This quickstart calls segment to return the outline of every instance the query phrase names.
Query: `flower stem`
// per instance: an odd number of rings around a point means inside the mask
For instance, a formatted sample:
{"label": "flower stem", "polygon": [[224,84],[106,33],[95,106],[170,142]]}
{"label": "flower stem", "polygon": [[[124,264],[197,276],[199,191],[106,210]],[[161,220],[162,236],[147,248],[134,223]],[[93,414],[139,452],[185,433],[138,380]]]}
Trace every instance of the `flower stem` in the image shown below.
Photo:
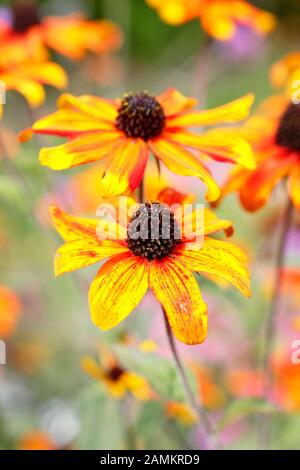
{"label": "flower stem", "polygon": [[175,365],[178,373],[181,379],[187,401],[197,414],[200,423],[205,433],[205,437],[202,441],[206,440],[205,450],[220,450],[221,448],[219,441],[218,441],[214,427],[209,417],[194,395],[188,380],[184,367],[182,363],[175,344],[174,337],[165,312],[163,308],[163,313],[164,317],[167,336],[170,347]]}
{"label": "flower stem", "polygon": [[[265,396],[268,396],[270,391],[271,391],[273,378],[272,370],[270,366],[270,359],[274,337],[276,334],[276,324],[280,307],[282,294],[282,277],[284,269],[286,249],[287,248],[288,236],[292,224],[293,208],[292,202],[289,198],[284,212],[277,254],[275,264],[275,269],[273,293],[266,322],[264,334],[264,346],[262,362],[262,369],[265,374],[266,383],[265,390]],[[259,433],[259,443],[262,448],[268,448],[270,439],[270,417],[265,415]]]}
{"label": "flower stem", "polygon": [[293,205],[289,198],[283,217],[282,225],[275,267],[275,273],[273,293],[269,312],[266,323],[263,362],[263,367],[266,372],[270,372],[269,367],[269,362],[273,339],[276,327],[276,322],[280,305],[282,290],[282,275],[283,273],[288,236],[292,221],[293,209]]}

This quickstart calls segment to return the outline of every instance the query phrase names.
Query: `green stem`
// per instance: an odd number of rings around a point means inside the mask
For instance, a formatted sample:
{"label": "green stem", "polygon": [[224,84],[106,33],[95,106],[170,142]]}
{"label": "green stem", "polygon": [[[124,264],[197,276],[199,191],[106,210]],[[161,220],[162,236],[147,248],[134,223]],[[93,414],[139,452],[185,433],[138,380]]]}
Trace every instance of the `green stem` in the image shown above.
{"label": "green stem", "polygon": [[[267,318],[264,333],[264,347],[262,363],[262,369],[265,375],[266,382],[265,393],[267,397],[272,388],[273,377],[272,370],[270,366],[270,359],[272,351],[272,346],[274,338],[276,334],[276,326],[282,295],[282,277],[284,269],[286,249],[287,247],[288,235],[291,227],[293,214],[293,204],[289,197],[284,213],[275,265],[275,271],[273,293]],[[259,431],[259,444],[261,448],[265,449],[269,447],[270,441],[270,416],[264,416]]]}
{"label": "green stem", "polygon": [[221,446],[219,441],[217,437],[215,429],[211,421],[204,408],[200,404],[194,395],[187,377],[184,367],[182,363],[178,352],[176,348],[174,337],[165,312],[163,308],[163,312],[165,323],[166,332],[169,344],[177,371],[182,383],[186,397],[186,399],[189,404],[196,413],[199,419],[199,422],[203,429],[205,433],[205,439],[207,440],[208,448],[211,450],[220,450]]}

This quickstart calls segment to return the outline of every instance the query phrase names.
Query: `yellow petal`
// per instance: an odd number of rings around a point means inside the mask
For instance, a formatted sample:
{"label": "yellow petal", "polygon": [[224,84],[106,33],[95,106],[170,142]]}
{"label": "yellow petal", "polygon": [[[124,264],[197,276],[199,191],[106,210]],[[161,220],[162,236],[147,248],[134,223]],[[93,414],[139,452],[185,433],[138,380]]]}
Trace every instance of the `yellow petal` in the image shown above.
{"label": "yellow petal", "polygon": [[177,255],[187,268],[193,271],[212,274],[220,277],[229,282],[241,291],[244,295],[249,297],[251,295],[249,275],[246,256],[242,250],[233,244],[227,242],[205,237],[203,247],[198,250],[189,250],[188,246],[179,248]]}
{"label": "yellow petal", "polygon": [[[40,149],[39,160],[41,164],[55,170],[62,170],[100,160],[109,155],[118,144],[122,138],[122,133],[115,131],[103,131],[105,132],[86,133],[63,144],[55,147],[44,148]],[[99,185],[100,183],[101,174],[99,174]]]}
{"label": "yellow petal", "polygon": [[207,198],[210,202],[219,198],[220,191],[209,170],[191,153],[186,150],[181,146],[173,142],[161,138],[149,142],[149,146],[154,154],[156,156],[173,172],[185,176],[195,176],[201,179],[208,187]]}
{"label": "yellow petal", "polygon": [[205,340],[207,333],[207,307],[202,299],[200,290],[196,281],[192,273],[181,263],[171,258],[166,258],[160,261],[155,260],[151,262],[150,269],[149,284],[156,298],[162,305],[166,313],[171,329],[178,340],[186,344],[200,344]]}
{"label": "yellow petal", "polygon": [[114,240],[122,240],[126,239],[126,228],[113,221],[101,219],[92,219],[77,217],[68,214],[60,209],[56,205],[52,204],[49,209],[51,217],[57,231],[65,241],[73,241],[82,238],[86,240],[88,238],[99,241],[100,238],[108,238]]}
{"label": "yellow petal", "polygon": [[96,231],[97,229],[98,220],[94,219],[81,218],[70,215],[63,211],[53,203],[49,208],[50,215],[52,219],[54,225],[56,229],[61,236],[65,241],[72,241],[76,240],[80,238],[89,238],[96,239],[97,233]]}
{"label": "yellow petal", "polygon": [[68,85],[68,81],[66,73],[60,65],[53,62],[47,62],[35,63],[31,62],[31,63],[22,64],[18,65],[18,72],[28,78],[41,83],[50,85],[60,89],[64,88]]}
{"label": "yellow petal", "polygon": [[62,109],[45,117],[35,122],[32,128],[35,132],[47,134],[52,134],[60,136],[72,136],[88,132],[109,130],[110,131],[115,130],[111,123],[100,120],[92,116],[66,109]]}
{"label": "yellow petal", "polygon": [[140,183],[143,177],[148,158],[148,149],[145,142],[140,139],[127,139],[115,148],[107,160],[107,163],[104,169],[104,176],[101,182],[100,191],[105,198],[128,194],[134,191]]}
{"label": "yellow petal", "polygon": [[102,98],[94,96],[87,95],[83,95],[79,97],[76,97],[70,94],[63,94],[59,97],[57,105],[59,109],[70,109],[76,111],[80,111],[101,120],[114,122],[117,116],[117,108],[112,100],[106,100]]}
{"label": "yellow petal", "polygon": [[183,96],[179,91],[174,88],[168,88],[167,90],[156,98],[164,109],[164,114],[168,117],[176,115],[185,111],[193,107],[197,104],[197,99]]}
{"label": "yellow petal", "polygon": [[127,317],[135,307],[139,304],[146,292],[148,287],[148,265],[147,260],[123,254],[106,262],[100,269],[90,288],[89,295],[89,301],[92,320],[100,329],[107,330],[114,327]]}
{"label": "yellow petal", "polygon": [[255,162],[252,149],[249,143],[245,139],[241,137],[234,131],[226,129],[217,129],[198,135],[185,131],[170,133],[166,133],[167,137],[174,142],[180,145],[183,145],[197,149],[201,151],[205,154],[218,161],[238,163],[249,169],[254,169],[256,165]]}
{"label": "yellow petal", "polygon": [[129,252],[127,247],[115,241],[105,240],[100,241],[89,238],[85,239],[81,239],[68,242],[61,246],[57,251],[55,255],[54,265],[55,275],[57,276],[94,264],[103,260],[103,259],[110,258],[119,254]]}
{"label": "yellow petal", "polygon": [[101,368],[95,359],[89,356],[85,356],[81,358],[80,363],[82,369],[90,376],[94,379],[96,380],[103,381],[105,377],[105,372]]}
{"label": "yellow petal", "polygon": [[200,208],[186,214],[183,213],[182,219],[177,221],[182,225],[182,233],[184,237],[192,238],[211,234],[223,230],[227,236],[231,236],[233,233],[233,229],[232,222],[228,220],[220,219],[210,210],[206,208]]}
{"label": "yellow petal", "polygon": [[126,371],[121,377],[121,379],[126,388],[139,400],[144,401],[149,400],[153,394],[148,384],[144,378],[137,374],[130,372]]}
{"label": "yellow petal", "polygon": [[208,126],[223,123],[234,123],[243,120],[247,118],[254,100],[253,94],[248,94],[241,98],[213,109],[187,113],[177,116],[173,119],[168,120],[168,127],[179,127],[202,126]]}

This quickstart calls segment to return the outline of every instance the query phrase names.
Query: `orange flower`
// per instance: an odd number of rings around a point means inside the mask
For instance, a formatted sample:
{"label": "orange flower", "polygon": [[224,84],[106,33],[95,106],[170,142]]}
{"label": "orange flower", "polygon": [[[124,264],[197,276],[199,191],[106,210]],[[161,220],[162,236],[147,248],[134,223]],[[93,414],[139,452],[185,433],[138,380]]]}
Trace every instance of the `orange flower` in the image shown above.
{"label": "orange flower", "polygon": [[300,365],[293,364],[289,361],[282,361],[275,364],[274,367],[275,382],[274,387],[274,397],[285,410],[290,411],[300,411],[300,396],[299,392],[300,388]]}
{"label": "orange flower", "polygon": [[222,196],[236,190],[239,194],[241,202],[245,209],[254,211],[264,206],[276,185],[282,180],[287,178],[287,187],[289,195],[296,208],[300,211],[300,105],[289,103],[283,98],[276,96],[266,101],[257,115],[246,123],[244,130],[244,136],[248,135],[248,139],[253,144],[257,160],[257,168],[253,171],[247,171],[240,167],[236,167],[222,189]]}
{"label": "orange flower", "polygon": [[41,60],[46,60],[48,53],[47,48],[52,49],[59,53],[64,55],[73,60],[83,59],[87,52],[92,52],[98,54],[105,52],[110,52],[119,48],[122,42],[122,35],[119,28],[113,22],[102,20],[90,21],[86,19],[84,15],[77,13],[64,16],[53,16],[42,18],[34,0],[17,0],[11,10],[11,22],[0,22],[0,40],[1,48],[4,47],[5,54],[1,53],[5,65],[12,60],[14,63],[24,61],[30,58]]}
{"label": "orange flower", "polygon": [[[57,252],[55,258],[55,272],[56,276],[108,259],[101,267],[91,285],[89,292],[89,301],[92,321],[104,331],[114,327],[127,317],[135,307],[139,304],[149,287],[164,309],[171,327],[177,339],[187,344],[198,344],[205,340],[207,333],[207,307],[202,298],[198,284],[192,272],[209,273],[220,277],[231,283],[246,296],[250,296],[250,284],[246,256],[239,248],[230,243],[212,238],[208,236],[221,230],[231,229],[231,222],[224,220],[220,220],[207,209],[204,213],[204,222],[195,232],[195,236],[204,236],[204,243],[199,250],[187,243],[187,239],[180,235],[182,223],[179,213],[170,211],[161,198],[160,202],[143,204],[136,209],[126,226],[117,222],[86,219],[70,216],[53,205],[51,209],[53,221],[58,231],[66,242]],[[160,220],[169,220],[169,239],[162,235],[162,225],[156,238],[151,238],[149,229],[152,225],[154,212]],[[147,238],[136,237],[134,231],[137,220],[142,227],[148,227]],[[196,210],[184,218],[184,227],[192,227],[197,215]],[[97,234],[101,228],[106,227],[106,239],[100,240]],[[170,189],[167,200],[170,201]]]}
{"label": "orange flower", "polygon": [[248,168],[254,168],[251,146],[233,131],[217,129],[198,135],[187,130],[191,126],[209,126],[224,122],[235,122],[246,118],[254,96],[249,95],[225,105],[211,110],[196,111],[192,110],[196,103],[195,99],[186,97],[174,89],[169,89],[156,98],[145,92],[124,95],[123,100],[110,100],[89,96],[74,97],[68,94],[62,95],[58,102],[58,111],[36,122],[31,129],[21,133],[21,141],[30,137],[32,132],[70,138],[67,142],[59,146],[42,149],[40,153],[40,163],[56,170],[62,170],[87,163],[104,160],[101,189],[104,198],[129,193],[136,189],[142,180],[150,151],[172,171],[185,176],[196,176],[203,180],[208,187],[208,200],[215,200],[219,195],[219,189],[210,172],[204,165],[199,157],[195,156],[189,149],[197,149],[203,158],[208,157],[224,162],[240,163]]}
{"label": "orange flower", "polygon": [[153,393],[150,388],[145,379],[139,375],[124,369],[117,361],[115,357],[106,350],[100,349],[99,352],[99,363],[92,357],[86,356],[81,359],[81,366],[86,373],[96,380],[102,383],[110,394],[115,398],[122,398],[129,392],[136,398],[142,401],[149,400]]}
{"label": "orange flower", "polygon": [[229,390],[233,395],[240,398],[253,397],[262,397],[266,388],[266,380],[262,372],[257,370],[244,368],[246,369],[239,369],[233,370],[229,372],[226,378],[226,382]]}
{"label": "orange flower", "polygon": [[0,339],[4,339],[10,337],[16,329],[17,324],[21,311],[21,304],[19,299],[16,294],[5,286],[0,285]]}
{"label": "orange flower", "polygon": [[225,402],[226,397],[221,387],[218,386],[214,381],[212,375],[209,371],[204,368],[197,366],[194,363],[192,368],[195,374],[197,379],[200,399],[204,407],[210,410],[214,410],[220,408]]}
{"label": "orange flower", "polygon": [[58,448],[53,441],[47,433],[37,430],[33,430],[33,431],[26,433],[22,438],[19,446],[19,450],[55,450]]}
{"label": "orange flower", "polygon": [[222,41],[227,41],[233,38],[239,25],[244,26],[254,29],[261,34],[268,34],[275,26],[276,22],[273,15],[256,7],[245,0],[167,0],[163,1],[159,0],[145,0],[149,5],[157,10],[162,20],[170,24],[179,25],[199,17],[203,29],[211,36]]}

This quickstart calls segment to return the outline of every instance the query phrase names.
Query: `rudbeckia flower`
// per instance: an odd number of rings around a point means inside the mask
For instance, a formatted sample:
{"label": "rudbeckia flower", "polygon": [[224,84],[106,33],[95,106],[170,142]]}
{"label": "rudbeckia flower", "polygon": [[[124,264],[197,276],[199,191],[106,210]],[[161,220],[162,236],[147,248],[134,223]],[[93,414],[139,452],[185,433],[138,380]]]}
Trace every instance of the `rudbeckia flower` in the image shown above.
{"label": "rudbeckia flower", "polygon": [[[204,236],[204,242],[199,249],[193,245],[180,233],[183,221],[186,228],[193,225],[197,216],[196,209],[182,220],[179,211],[172,213],[161,197],[160,202],[146,203],[135,208],[125,227],[124,218],[121,214],[118,221],[107,223],[106,239],[99,239],[97,232],[102,223],[100,220],[85,219],[68,215],[55,206],[51,207],[52,218],[57,230],[66,242],[57,252],[55,258],[55,272],[56,276],[108,259],[101,267],[91,285],[89,292],[89,302],[92,320],[103,331],[114,327],[127,317],[140,302],[149,288],[163,308],[176,338],[186,344],[199,344],[205,340],[207,333],[207,308],[193,272],[214,274],[232,284],[246,296],[250,296],[250,284],[246,257],[242,250],[233,244],[212,238],[211,235],[221,230],[232,232],[231,222],[219,219],[209,210],[204,210],[204,222],[195,231],[194,236]],[[137,223],[148,231],[146,236],[135,237],[134,229]],[[151,229],[155,220],[159,220],[159,228],[155,238],[151,238]],[[169,223],[169,231],[167,239],[161,222],[167,218]],[[170,189],[167,200],[170,201]]]}
{"label": "rudbeckia flower", "polygon": [[124,397],[128,393],[130,393],[139,400],[145,401],[150,399],[153,393],[145,379],[141,376],[125,369],[121,364],[119,364],[115,357],[107,351],[103,352],[99,356],[99,361],[96,361],[92,356],[86,356],[81,359],[81,366],[84,371],[94,379],[102,383],[110,395],[119,399]]}
{"label": "rudbeckia flower", "polygon": [[[181,175],[199,177],[208,187],[207,199],[212,200],[218,199],[219,189],[210,172],[201,161],[207,157],[223,162],[239,163],[248,168],[254,168],[254,161],[250,145],[233,131],[214,129],[200,135],[191,132],[186,129],[195,126],[211,126],[224,122],[231,123],[239,121],[247,117],[254,98],[249,95],[220,107],[209,110],[197,111],[193,109],[196,103],[195,99],[186,97],[173,88],[156,97],[150,95],[146,92],[125,94],[122,100],[106,100],[98,97],[88,96],[75,97],[68,94],[62,95],[58,102],[58,111],[35,122],[32,128],[21,133],[21,140],[27,140],[33,133],[55,135],[68,138],[67,142],[55,147],[43,148],[40,152],[40,163],[55,170],[61,170],[88,163],[102,160],[104,162],[101,183],[101,192],[104,197],[110,197],[122,194],[128,194],[136,189],[142,180],[150,152],[170,170]],[[200,150],[200,156],[194,155],[189,149]]]}
{"label": "rudbeckia flower", "polygon": [[244,208],[250,211],[254,211],[265,205],[276,185],[281,181],[287,179],[287,189],[291,200],[296,208],[300,211],[300,105],[287,102],[285,98],[278,96],[266,100],[257,115],[253,117],[245,124],[244,133],[252,143],[256,154],[257,162],[257,168],[251,172],[237,166],[229,177],[222,190],[223,196],[232,191],[237,191]]}
{"label": "rudbeckia flower", "polygon": [[35,0],[17,0],[8,12],[6,20],[0,18],[0,41],[1,47],[5,47],[6,52],[4,60],[9,61],[28,57],[30,55],[36,58],[45,59],[48,53],[48,47],[72,60],[82,59],[89,51],[97,54],[113,51],[120,47],[122,40],[122,35],[119,28],[113,22],[102,20],[89,21],[81,13],[76,13],[64,16],[53,16],[42,18]]}
{"label": "rudbeckia flower", "polygon": [[258,8],[244,0],[167,0],[163,1],[157,0],[145,0],[149,5],[157,10],[162,20],[173,25],[180,25],[196,18],[200,20],[202,27],[206,33],[218,40],[225,41],[231,40],[234,36],[239,26],[241,26],[256,30],[259,34],[267,34],[275,27],[275,19],[273,15],[263,10]]}

